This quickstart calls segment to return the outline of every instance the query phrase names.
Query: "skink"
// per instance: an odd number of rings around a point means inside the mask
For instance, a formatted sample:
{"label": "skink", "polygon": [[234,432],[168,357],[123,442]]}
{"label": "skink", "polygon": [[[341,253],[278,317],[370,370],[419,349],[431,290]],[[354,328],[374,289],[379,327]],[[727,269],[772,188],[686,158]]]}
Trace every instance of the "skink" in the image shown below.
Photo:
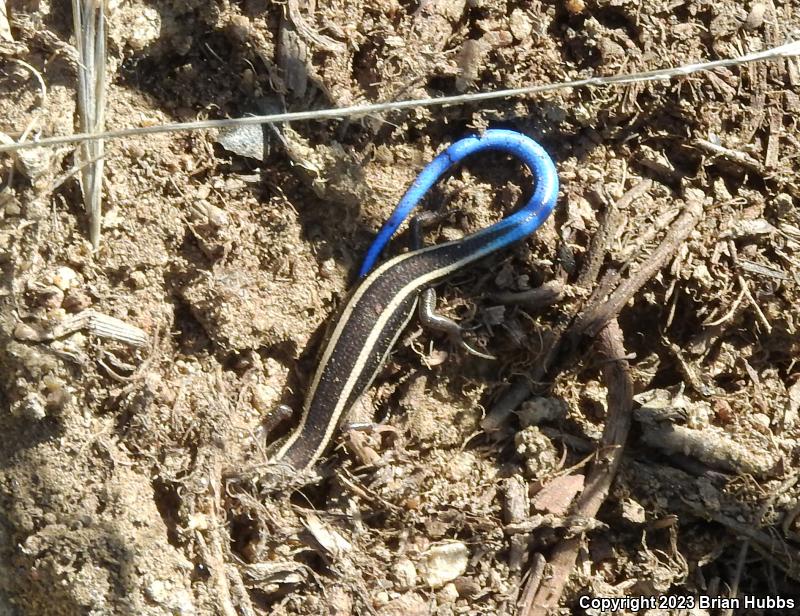
{"label": "skink", "polygon": [[[300,422],[271,460],[299,471],[312,467],[325,451],[341,419],[359,397],[371,384],[413,314],[422,292],[476,261],[532,234],[553,211],[558,193],[558,178],[553,162],[543,148],[530,138],[514,131],[495,129],[455,142],[440,154],[423,170],[404,196],[371,245],[360,271],[360,280],[347,299],[326,341],[318,367],[306,397]],[[515,156],[527,165],[535,178],[535,188],[532,196],[523,208],[487,228],[457,240],[416,249],[397,256],[373,269],[382,251],[395,232],[432,186],[449,170],[470,155],[487,150],[502,151]]]}

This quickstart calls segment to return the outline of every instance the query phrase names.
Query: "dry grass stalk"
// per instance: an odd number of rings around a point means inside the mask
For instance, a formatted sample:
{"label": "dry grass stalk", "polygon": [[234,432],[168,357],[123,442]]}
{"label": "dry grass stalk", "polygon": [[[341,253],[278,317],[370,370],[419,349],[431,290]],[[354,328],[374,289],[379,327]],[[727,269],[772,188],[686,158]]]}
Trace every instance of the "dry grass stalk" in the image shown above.
{"label": "dry grass stalk", "polygon": [[[105,0],[72,0],[73,16],[78,58],[78,112],[81,132],[91,134],[102,133],[104,129],[105,109],[106,34],[105,27]],[[104,140],[98,139],[81,143],[80,158],[84,161],[93,161],[84,166],[81,172],[81,184],[85,208],[89,218],[90,228],[89,232],[92,245],[96,250],[99,245],[102,220],[101,202],[102,192]]]}

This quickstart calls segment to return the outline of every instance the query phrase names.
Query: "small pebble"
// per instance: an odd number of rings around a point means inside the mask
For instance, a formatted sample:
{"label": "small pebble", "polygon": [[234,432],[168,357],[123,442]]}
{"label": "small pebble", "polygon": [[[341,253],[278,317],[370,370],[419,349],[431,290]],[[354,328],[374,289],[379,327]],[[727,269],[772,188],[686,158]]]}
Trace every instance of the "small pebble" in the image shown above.
{"label": "small pebble", "polygon": [[467,598],[473,597],[479,595],[482,591],[482,585],[470,577],[460,577],[453,582],[453,583],[458,592],[459,596]]}
{"label": "small pebble", "polygon": [[39,341],[41,338],[41,334],[38,330],[27,324],[20,321],[15,327],[14,332],[14,338],[21,341]]}
{"label": "small pebble", "polygon": [[162,26],[160,16],[157,10],[151,7],[144,7],[141,11],[135,18],[130,28],[130,36],[127,42],[134,51],[140,51],[159,38]]}
{"label": "small pebble", "polygon": [[135,160],[139,160],[145,157],[146,152],[144,148],[141,144],[133,143],[128,146],[127,151],[130,156]]}
{"label": "small pebble", "polygon": [[755,2],[752,6],[750,11],[745,20],[743,25],[744,29],[750,31],[755,30],[761,27],[764,21],[764,16],[767,8],[766,4],[759,2]]}
{"label": "small pebble", "polygon": [[71,287],[77,280],[77,273],[69,267],[63,266],[57,269],[51,278],[51,283],[63,291],[65,291]]}
{"label": "small pebble", "polygon": [[516,41],[523,41],[529,38],[533,30],[533,26],[530,19],[524,10],[518,8],[513,10],[510,16],[510,24],[509,24],[511,33]]}
{"label": "small pebble", "polygon": [[11,217],[15,217],[21,215],[21,209],[20,204],[16,197],[12,195],[5,203],[4,208],[5,215]]}
{"label": "small pebble", "polygon": [[559,456],[551,441],[535,426],[531,426],[516,433],[514,437],[515,448],[518,455],[525,459],[525,469],[530,477],[538,477],[557,468]]}
{"label": "small pebble", "polygon": [[632,499],[626,499],[621,502],[622,508],[622,517],[626,520],[634,524],[644,524],[647,520],[645,508],[640,504]]}
{"label": "small pebble", "polygon": [[146,593],[148,597],[155,602],[161,604],[166,600],[167,595],[167,591],[165,583],[159,580],[155,580],[146,586]]}
{"label": "small pebble", "polygon": [[581,14],[585,10],[586,6],[584,0],[566,0],[565,7],[570,14],[575,15]]}
{"label": "small pebble", "polygon": [[19,150],[16,155],[16,167],[23,175],[35,183],[37,180],[47,176],[53,170],[53,153],[46,148],[33,148],[26,150]]}
{"label": "small pebble", "polygon": [[386,591],[380,591],[373,597],[373,606],[380,607],[388,604],[390,600],[389,595]]}
{"label": "small pebble", "polygon": [[265,153],[264,132],[261,126],[239,126],[239,127],[220,129],[216,142],[226,150],[240,156],[260,161],[264,161]]}
{"label": "small pebble", "polygon": [[330,258],[323,261],[319,266],[319,274],[321,278],[326,279],[330,279],[336,274],[337,268],[336,263],[334,259]]}
{"label": "small pebble", "polygon": [[146,274],[144,272],[136,270],[130,274],[130,279],[132,284],[135,288],[140,289],[145,287],[147,282]]}
{"label": "small pebble", "polygon": [[440,588],[462,575],[466,570],[469,552],[467,546],[461,542],[454,541],[433,546],[423,553],[419,563],[418,570],[425,584],[433,588]]}
{"label": "small pebble", "polygon": [[447,584],[439,591],[438,596],[440,603],[445,604],[450,604],[454,603],[458,600],[459,596],[458,590],[452,582]]}
{"label": "small pebble", "polygon": [[278,405],[280,393],[275,387],[264,384],[256,384],[251,391],[251,402],[254,408],[260,413],[264,415],[272,413]]}
{"label": "small pebble", "polygon": [[393,570],[397,588],[401,590],[406,590],[414,587],[417,583],[417,570],[413,563],[408,558],[402,558],[397,561]]}
{"label": "small pebble", "polygon": [[751,418],[755,426],[760,432],[764,433],[768,433],[770,430],[771,421],[769,417],[762,413],[753,413]]}
{"label": "small pebble", "polygon": [[45,403],[41,396],[37,393],[33,392],[28,394],[25,398],[17,403],[15,413],[30,420],[39,421],[46,417]]}

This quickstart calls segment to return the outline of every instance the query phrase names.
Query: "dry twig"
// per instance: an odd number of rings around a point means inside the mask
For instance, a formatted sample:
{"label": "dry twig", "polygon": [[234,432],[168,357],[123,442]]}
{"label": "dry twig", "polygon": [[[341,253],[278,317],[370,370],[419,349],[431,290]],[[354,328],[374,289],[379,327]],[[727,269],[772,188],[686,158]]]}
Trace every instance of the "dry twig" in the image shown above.
{"label": "dry twig", "polygon": [[559,280],[553,280],[543,284],[536,288],[520,292],[505,292],[492,295],[492,299],[502,304],[520,304],[524,305],[530,309],[541,309],[559,302],[564,297],[564,283]]}
{"label": "dry twig", "polygon": [[623,306],[664,266],[694,229],[702,214],[702,202],[698,199],[690,199],[685,210],[672,225],[661,243],[642,265],[615,289],[604,303],[595,306],[583,313],[576,321],[570,332],[571,338],[584,334],[593,336],[612,319],[616,318]]}
{"label": "dry twig", "polygon": [[[607,323],[616,318],[622,308],[668,261],[694,229],[702,214],[702,204],[699,198],[689,197],[686,209],[670,227],[660,245],[645,259],[639,268],[612,291],[619,280],[619,273],[609,269],[603,276],[581,312],[563,320],[548,336],[544,343],[546,349],[540,361],[531,371],[527,379],[518,379],[495,405],[482,423],[482,428],[487,431],[497,431],[504,425],[510,414],[532,393],[531,384],[542,380],[551,368],[562,348],[565,341],[569,341],[571,350],[577,348],[577,340],[584,335],[594,337]],[[586,257],[584,270],[579,277],[588,282],[595,278],[595,263],[605,255],[608,238],[603,241],[592,243]],[[640,183],[623,196],[620,201],[633,199],[641,195],[647,186]],[[607,214],[613,214],[613,207]]]}
{"label": "dry twig", "polygon": [[[737,560],[737,564],[732,581],[731,580],[729,596],[731,598],[737,597],[739,593],[739,585],[741,580],[744,567],[749,549],[749,541],[745,540],[742,544]],[[725,610],[722,614],[722,616],[731,616],[733,613],[733,609],[732,608]]]}
{"label": "dry twig", "polygon": [[[589,519],[594,517],[607,496],[621,460],[631,423],[631,414],[633,403],[633,383],[624,347],[622,333],[616,320],[610,320],[598,334],[598,349],[607,361],[603,365],[603,374],[608,392],[608,418],[598,449],[596,458],[587,478],[584,490],[578,498],[571,515]],[[574,566],[576,556],[583,539],[581,535],[566,539],[555,548],[549,562],[551,570],[549,576],[542,579],[534,595],[532,588],[523,589],[523,596],[530,599],[519,608],[521,616],[546,615],[557,606],[563,589]],[[537,583],[539,576],[530,575],[528,584]]]}
{"label": "dry twig", "polygon": [[616,203],[609,204],[597,231],[592,238],[585,262],[581,272],[576,282],[577,286],[588,289],[596,282],[606,255],[608,245],[613,229],[617,212],[628,208],[638,198],[646,194],[652,186],[653,181],[649,179],[643,179],[626,192]]}

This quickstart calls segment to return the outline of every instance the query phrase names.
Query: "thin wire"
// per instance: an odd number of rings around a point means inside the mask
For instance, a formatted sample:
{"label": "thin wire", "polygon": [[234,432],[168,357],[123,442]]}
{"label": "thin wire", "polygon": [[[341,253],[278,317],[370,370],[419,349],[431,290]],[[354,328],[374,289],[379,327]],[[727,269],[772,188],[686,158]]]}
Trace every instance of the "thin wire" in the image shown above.
{"label": "thin wire", "polygon": [[208,120],[115,130],[93,134],[82,133],[64,136],[50,137],[22,143],[0,144],[0,152],[4,152],[36,147],[57,145],[103,139],[113,139],[159,133],[192,131],[208,129],[284,123],[295,121],[333,119],[420,107],[456,105],[475,102],[545,93],[569,88],[605,86],[664,80],[700,72],[778,58],[788,58],[800,56],[800,39],[762,51],[727,59],[691,64],[663,69],[620,75],[587,78],[571,81],[469,94],[350,106],[338,108],[264,115],[230,119]]}

